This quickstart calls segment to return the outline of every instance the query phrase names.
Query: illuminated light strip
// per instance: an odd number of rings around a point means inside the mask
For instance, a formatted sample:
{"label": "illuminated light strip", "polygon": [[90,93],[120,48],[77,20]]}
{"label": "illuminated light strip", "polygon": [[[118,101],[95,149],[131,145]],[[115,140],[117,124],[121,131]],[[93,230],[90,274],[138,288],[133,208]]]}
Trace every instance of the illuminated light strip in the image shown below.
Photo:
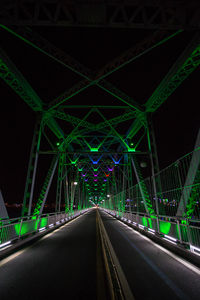
{"label": "illuminated light strip", "polygon": [[[9,241],[0,245],[0,248],[4,248],[6,246],[10,245],[11,243],[11,241]],[[2,250],[4,249],[0,249]],[[8,247],[6,247],[6,248],[7,248]]]}
{"label": "illuminated light strip", "polygon": [[190,251],[194,253],[195,254],[200,256],[200,248],[196,247],[192,245],[190,245]]}
{"label": "illuminated light strip", "polygon": [[165,238],[162,238],[165,240],[175,245],[177,245],[176,242],[173,241],[169,239]]}
{"label": "illuminated light strip", "polygon": [[54,227],[54,224],[50,224],[49,226],[50,228]]}
{"label": "illuminated light strip", "polygon": [[57,221],[56,224],[60,224],[60,221]]}
{"label": "illuminated light strip", "polygon": [[131,220],[128,220],[128,223],[131,223]]}
{"label": "illuminated light strip", "polygon": [[40,232],[44,231],[45,229],[46,231],[46,227],[42,227],[44,228],[40,228],[39,231]]}
{"label": "illuminated light strip", "polygon": [[166,239],[168,239],[174,242],[178,242],[176,241],[178,240],[170,236],[166,235],[164,235]]}
{"label": "illuminated light strip", "polygon": [[148,228],[148,231],[154,233],[155,233],[155,230]]}
{"label": "illuminated light strip", "polygon": [[144,226],[139,224],[139,226],[138,224],[139,228],[144,229],[145,227]]}
{"label": "illuminated light strip", "polygon": [[137,226],[138,224],[136,222],[132,222],[133,224],[133,225]]}
{"label": "illuminated light strip", "polygon": [[[135,233],[139,235],[144,239],[146,240],[153,245],[164,252],[175,260],[182,264],[186,267],[191,270],[198,275],[200,275],[200,269],[194,265],[190,263],[182,258],[179,257],[165,248],[159,245],[154,242],[149,238],[145,236],[141,233],[137,231],[129,226],[120,221],[119,222],[130,229]],[[169,243],[170,241],[166,239]],[[176,244],[175,244],[176,246],[178,245]]]}
{"label": "illuminated light strip", "polygon": [[150,231],[147,232],[153,235],[155,235],[155,233]]}

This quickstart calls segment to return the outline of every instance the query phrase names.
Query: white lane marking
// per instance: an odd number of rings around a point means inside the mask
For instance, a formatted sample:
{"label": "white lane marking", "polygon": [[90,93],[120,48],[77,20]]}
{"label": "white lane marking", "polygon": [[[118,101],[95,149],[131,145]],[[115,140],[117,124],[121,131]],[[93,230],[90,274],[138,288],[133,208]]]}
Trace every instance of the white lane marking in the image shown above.
{"label": "white lane marking", "polygon": [[[152,241],[151,239],[143,235],[129,226],[122,222],[123,221],[118,220],[119,222],[135,233],[136,233],[142,237],[144,239],[150,242],[150,243],[164,252],[174,259],[181,263],[192,271],[196,273],[198,275],[200,275],[200,269],[196,266],[180,257],[168,250]],[[115,219],[117,218],[111,217]]]}
{"label": "white lane marking", "polygon": [[22,250],[17,251],[16,253],[12,254],[5,258],[0,261],[0,267],[1,267],[10,261],[22,254],[26,251],[31,248],[36,244],[40,242],[42,240],[48,237],[49,237],[58,231],[62,229],[66,226],[71,224],[75,221],[81,216],[82,216],[82,214],[80,215],[73,220],[70,220],[72,221],[66,223],[66,224],[62,226],[57,229],[56,229],[52,232],[48,234],[47,234],[39,240],[34,243],[34,244],[29,246]]}
{"label": "white lane marking", "polygon": [[0,267],[1,267],[5,264],[12,260],[20,255],[24,252],[25,252],[26,249],[22,250],[21,250],[13,254],[12,254],[9,256],[5,258],[1,261],[0,262]]}

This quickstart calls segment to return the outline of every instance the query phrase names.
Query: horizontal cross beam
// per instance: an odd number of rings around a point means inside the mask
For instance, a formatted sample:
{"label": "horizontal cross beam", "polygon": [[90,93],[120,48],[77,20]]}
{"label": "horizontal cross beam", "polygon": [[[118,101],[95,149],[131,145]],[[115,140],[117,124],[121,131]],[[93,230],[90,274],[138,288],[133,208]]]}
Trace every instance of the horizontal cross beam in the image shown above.
{"label": "horizontal cross beam", "polygon": [[5,1],[1,4],[0,15],[0,23],[24,26],[52,26],[83,27],[97,27],[120,28],[133,28],[154,29],[161,28],[174,30],[179,28],[192,29],[196,29],[200,27],[200,11],[199,2],[194,0],[186,1],[175,1],[167,0],[163,1],[141,0],[128,0],[122,1],[116,0],[100,1],[71,1],[49,0],[36,1],[34,0],[15,0],[11,1]]}

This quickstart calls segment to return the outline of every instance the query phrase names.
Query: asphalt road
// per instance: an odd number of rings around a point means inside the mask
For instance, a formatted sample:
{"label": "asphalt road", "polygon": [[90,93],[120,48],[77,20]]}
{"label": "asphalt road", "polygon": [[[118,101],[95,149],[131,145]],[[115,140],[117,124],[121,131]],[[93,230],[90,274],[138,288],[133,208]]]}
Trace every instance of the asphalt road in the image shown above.
{"label": "asphalt road", "polygon": [[[83,215],[41,238],[41,239],[0,261],[0,300],[19,300],[62,299],[70,299],[105,300],[106,298],[102,291],[102,287],[101,283],[103,274],[98,275],[101,271],[100,254],[98,254],[96,223],[96,209],[92,209]],[[190,299],[200,300],[200,275],[195,272],[170,255],[167,251],[163,251],[161,247],[155,245],[152,241],[136,232],[121,222],[101,211],[101,216],[106,229],[130,287],[136,300],[145,299],[168,299],[172,300],[179,299],[183,300]]]}
{"label": "asphalt road", "polygon": [[101,211],[101,215],[104,225],[121,266],[125,274],[133,295],[136,300],[150,299],[169,300],[182,299],[180,300],[192,299],[196,300],[200,299],[200,270],[195,268],[197,273],[173,257],[167,250],[163,252],[162,247],[157,245],[131,228],[106,213]]}
{"label": "asphalt road", "polygon": [[0,262],[0,299],[5,300],[54,299],[96,299],[96,211],[92,210],[88,212],[51,233],[45,236],[30,246],[19,251]]}

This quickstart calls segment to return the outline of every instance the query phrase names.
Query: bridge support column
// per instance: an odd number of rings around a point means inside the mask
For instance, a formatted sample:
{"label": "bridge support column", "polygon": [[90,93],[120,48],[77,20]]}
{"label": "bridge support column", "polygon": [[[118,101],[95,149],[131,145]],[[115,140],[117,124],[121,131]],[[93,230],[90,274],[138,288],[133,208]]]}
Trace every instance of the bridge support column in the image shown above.
{"label": "bridge support column", "polygon": [[65,153],[61,153],[59,157],[58,174],[57,183],[56,200],[56,212],[60,212],[62,197],[62,192],[63,178],[63,174],[65,158],[66,157]]}
{"label": "bridge support column", "polygon": [[[155,199],[156,208],[157,222],[157,231],[160,232],[159,227],[159,216],[160,212],[158,202],[158,194],[162,193],[161,192],[161,184],[159,174],[159,167],[157,151],[156,143],[155,139],[155,135],[153,126],[152,115],[150,114],[148,114],[147,119],[147,131],[148,147],[150,158],[152,174],[151,178],[153,186],[154,198],[151,200]],[[157,174],[157,179],[155,175],[155,174]]]}
{"label": "bridge support column", "polygon": [[42,115],[38,113],[37,117],[33,136],[31,149],[28,167],[28,169],[24,193],[22,211],[22,218],[27,212],[26,208],[27,200],[29,204],[28,209],[28,214],[30,217],[31,213],[31,212],[33,196],[35,181],[37,167],[39,154],[40,145],[42,130],[43,123],[42,120]]}

